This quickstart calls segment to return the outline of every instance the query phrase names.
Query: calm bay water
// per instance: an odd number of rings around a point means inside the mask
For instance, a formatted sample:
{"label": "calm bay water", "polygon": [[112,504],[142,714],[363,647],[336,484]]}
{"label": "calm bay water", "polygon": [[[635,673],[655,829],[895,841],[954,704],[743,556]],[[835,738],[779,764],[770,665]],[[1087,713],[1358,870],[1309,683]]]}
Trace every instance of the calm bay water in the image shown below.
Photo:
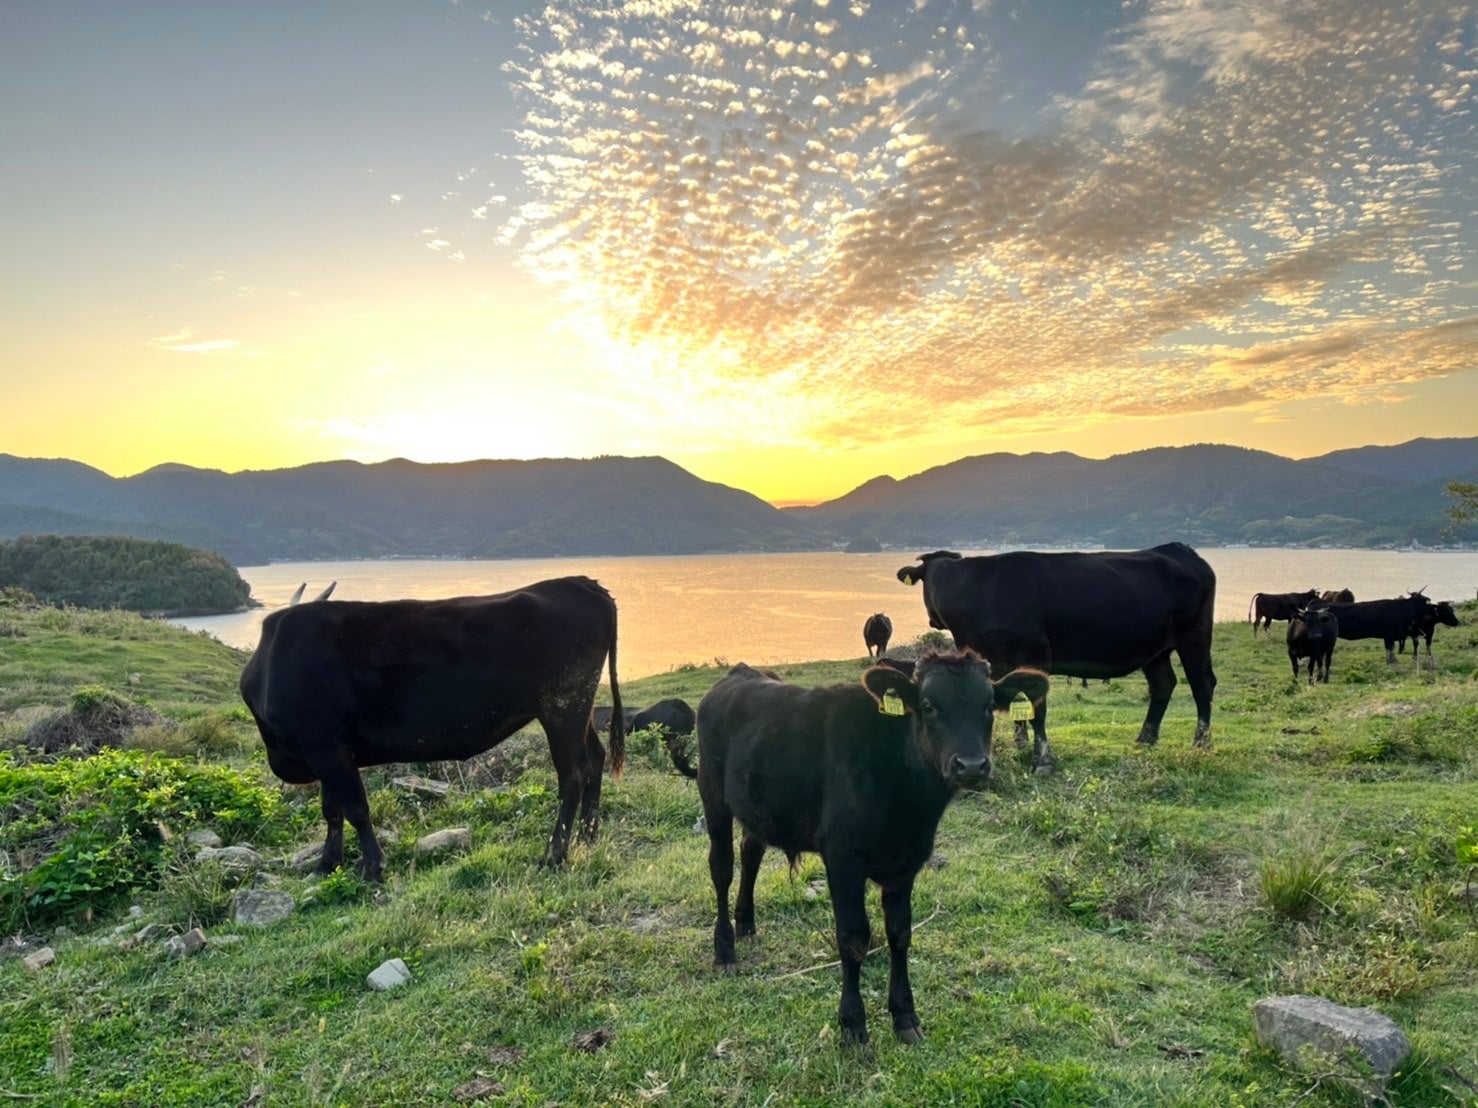
{"label": "calm bay water", "polygon": [[[894,642],[906,642],[928,629],[919,587],[907,588],[896,579],[896,569],[913,561],[908,551],[871,554],[805,553],[505,560],[407,560],[279,563],[239,570],[265,608],[237,614],[177,620],[181,626],[208,632],[231,646],[253,649],[266,613],[285,604],[300,583],[307,582],[310,597],[336,579],[335,600],[427,599],[501,592],[549,577],[584,574],[598,579],[616,598],[619,611],[618,674],[629,679],[664,672],[684,663],[747,662],[758,665],[863,656],[862,623],[874,611],[885,611],[894,623]],[[1478,552],[1202,548],[1218,577],[1217,620],[1246,620],[1252,593],[1349,587],[1360,600],[1388,597],[1422,587],[1432,599],[1467,600],[1478,592]]]}

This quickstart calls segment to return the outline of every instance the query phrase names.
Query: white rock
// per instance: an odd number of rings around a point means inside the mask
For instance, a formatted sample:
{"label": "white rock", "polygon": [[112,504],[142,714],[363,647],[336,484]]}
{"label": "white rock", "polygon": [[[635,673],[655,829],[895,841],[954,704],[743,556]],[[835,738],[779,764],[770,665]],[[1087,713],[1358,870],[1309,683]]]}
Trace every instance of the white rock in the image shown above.
{"label": "white rock", "polygon": [[411,974],[403,959],[393,958],[383,963],[367,976],[367,983],[376,991],[385,991],[400,986],[411,979]]}

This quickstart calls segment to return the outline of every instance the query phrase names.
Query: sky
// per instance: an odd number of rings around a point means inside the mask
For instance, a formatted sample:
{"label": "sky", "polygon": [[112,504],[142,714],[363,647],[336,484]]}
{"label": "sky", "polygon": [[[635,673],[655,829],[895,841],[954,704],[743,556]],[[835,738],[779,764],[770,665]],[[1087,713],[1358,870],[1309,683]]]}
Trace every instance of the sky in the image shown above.
{"label": "sky", "polygon": [[882,473],[901,478],[966,455],[1060,449],[1099,458],[1152,446],[1218,441],[1303,458],[1350,446],[1478,434],[1478,3],[1341,0],[583,0],[324,0],[318,3],[4,0],[0,31],[0,453],[75,459],[121,477],[167,462],[236,472],[317,462],[663,455],[692,472],[782,504],[829,500]]}

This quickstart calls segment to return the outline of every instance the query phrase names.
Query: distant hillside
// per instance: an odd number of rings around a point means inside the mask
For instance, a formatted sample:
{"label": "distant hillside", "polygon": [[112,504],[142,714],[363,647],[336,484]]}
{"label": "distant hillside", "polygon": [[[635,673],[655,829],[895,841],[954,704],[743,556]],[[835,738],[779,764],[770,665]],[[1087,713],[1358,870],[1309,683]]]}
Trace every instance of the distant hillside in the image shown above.
{"label": "distant hillside", "polygon": [[605,458],[586,460],[485,461],[433,466],[397,460],[371,465],[345,461],[235,474],[167,464],[120,480],[77,463],[0,456],[0,539],[38,533],[109,534],[165,539],[217,551],[238,566],[280,560],[404,557],[525,557],[815,549],[830,545],[829,539],[749,493],[701,480],[662,458]]}
{"label": "distant hillside", "polygon": [[219,552],[236,566],[287,560],[406,557],[529,557],[805,550],[838,548],[1039,545],[1128,548],[1174,539],[1200,544],[1436,545],[1445,541],[1447,481],[1478,481],[1478,439],[1413,440],[1397,447],[1366,447],[1299,461],[1243,448],[1209,445],[1145,450],[1098,461],[1068,453],[994,454],[966,458],[902,479],[881,475],[825,505],[780,510],[745,492],[700,479],[663,458],[550,459],[429,465],[397,460],[370,465],[346,461],[235,474],[171,464],[120,480],[76,462],[0,457],[0,540],[26,534],[112,534],[175,542]]}
{"label": "distant hillside", "polygon": [[1152,449],[1095,461],[1067,453],[1017,455],[995,454],[962,459],[905,479],[875,478],[841,498],[817,506],[786,509],[800,521],[849,541],[868,538],[899,547],[1037,545],[1130,548],[1174,538],[1196,544],[1396,546],[1417,542],[1431,546],[1447,541],[1444,484],[1478,476],[1478,439],[1417,440],[1395,447],[1369,447],[1298,461],[1261,451],[1214,445]]}

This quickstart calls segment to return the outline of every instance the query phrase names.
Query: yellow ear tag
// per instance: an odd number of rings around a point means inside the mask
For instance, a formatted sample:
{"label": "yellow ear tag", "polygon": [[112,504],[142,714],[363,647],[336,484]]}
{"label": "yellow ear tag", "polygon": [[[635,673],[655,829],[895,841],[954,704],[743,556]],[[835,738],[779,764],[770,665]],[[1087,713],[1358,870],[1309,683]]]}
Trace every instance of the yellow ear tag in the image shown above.
{"label": "yellow ear tag", "polygon": [[1031,721],[1034,717],[1034,707],[1030,699],[1023,693],[1018,693],[1010,706],[1010,719],[1014,722]]}
{"label": "yellow ear tag", "polygon": [[904,584],[911,587],[915,582],[912,575],[905,574],[902,579]]}
{"label": "yellow ear tag", "polygon": [[896,692],[890,689],[883,694],[879,704],[880,713],[888,716],[901,717],[906,714],[904,704]]}

